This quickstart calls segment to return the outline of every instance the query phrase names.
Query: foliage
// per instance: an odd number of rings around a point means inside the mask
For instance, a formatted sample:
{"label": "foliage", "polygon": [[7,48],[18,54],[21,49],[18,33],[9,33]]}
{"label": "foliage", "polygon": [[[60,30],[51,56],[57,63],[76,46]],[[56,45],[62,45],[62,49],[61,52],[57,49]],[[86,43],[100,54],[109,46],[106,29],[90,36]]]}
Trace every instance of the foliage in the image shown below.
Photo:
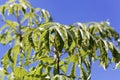
{"label": "foliage", "polygon": [[[0,29],[1,34],[0,35],[0,43],[4,45],[6,45],[10,44],[11,46],[7,52],[4,55],[1,60],[1,63],[3,68],[0,69],[0,77],[4,78],[5,75],[9,80],[72,80],[77,79],[86,80],[90,80],[91,76],[91,70],[92,62],[99,60],[99,64],[105,69],[109,66],[110,63],[116,63],[115,68],[117,69],[120,65],[120,52],[118,43],[120,35],[116,32],[110,27],[108,22],[102,22],[98,23],[94,22],[86,23],[77,23],[70,25],[63,25],[52,21],[52,18],[48,11],[45,10],[40,8],[33,8],[27,0],[8,0],[4,5],[0,6],[0,12],[2,17],[1,22],[2,26],[3,25]],[[80,71],[80,75],[78,77],[76,74],[76,67],[79,67]],[[109,56],[109,54],[112,54],[112,57]],[[72,69],[68,69],[69,68],[70,65]],[[66,73],[69,71],[67,70],[70,70],[70,73]],[[66,55],[66,57],[63,56]]]}

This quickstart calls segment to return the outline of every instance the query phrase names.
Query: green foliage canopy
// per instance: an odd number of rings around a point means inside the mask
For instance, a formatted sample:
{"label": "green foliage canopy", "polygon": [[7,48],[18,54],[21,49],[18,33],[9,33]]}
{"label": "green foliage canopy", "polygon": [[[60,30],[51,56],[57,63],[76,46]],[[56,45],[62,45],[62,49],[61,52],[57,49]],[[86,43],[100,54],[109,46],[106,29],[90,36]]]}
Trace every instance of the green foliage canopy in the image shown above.
{"label": "green foliage canopy", "polygon": [[[8,0],[4,5],[0,6],[0,12],[2,17],[1,22],[3,25],[0,29],[1,34],[0,35],[0,43],[4,45],[12,44],[9,50],[5,53],[1,60],[2,68],[0,68],[0,78],[3,80],[5,75],[9,80],[64,80],[72,80],[77,79],[86,80],[90,80],[91,76],[91,70],[92,62],[99,60],[99,64],[105,69],[109,66],[110,63],[115,63],[115,69],[117,69],[120,65],[120,54],[119,45],[120,37],[118,33],[113,29],[110,27],[108,22],[102,22],[78,23],[80,22],[70,25],[64,25],[59,23],[53,22],[52,18],[48,11],[45,10],[40,8],[33,8],[27,0]],[[78,77],[76,74],[76,67],[79,67],[80,74]],[[72,66],[69,74],[67,74],[69,66],[72,64]],[[112,58],[108,55],[112,53]],[[67,55],[65,58],[62,56]]]}

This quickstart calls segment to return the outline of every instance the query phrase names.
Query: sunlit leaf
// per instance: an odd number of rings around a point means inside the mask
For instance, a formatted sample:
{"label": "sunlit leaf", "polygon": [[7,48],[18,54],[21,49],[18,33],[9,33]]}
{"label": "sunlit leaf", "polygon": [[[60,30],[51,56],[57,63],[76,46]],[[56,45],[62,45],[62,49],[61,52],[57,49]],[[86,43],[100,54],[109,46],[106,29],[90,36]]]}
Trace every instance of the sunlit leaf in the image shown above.
{"label": "sunlit leaf", "polygon": [[20,79],[20,80],[24,78],[24,76],[28,75],[27,74],[27,72],[24,68],[20,67],[16,67],[14,73],[16,79]]}

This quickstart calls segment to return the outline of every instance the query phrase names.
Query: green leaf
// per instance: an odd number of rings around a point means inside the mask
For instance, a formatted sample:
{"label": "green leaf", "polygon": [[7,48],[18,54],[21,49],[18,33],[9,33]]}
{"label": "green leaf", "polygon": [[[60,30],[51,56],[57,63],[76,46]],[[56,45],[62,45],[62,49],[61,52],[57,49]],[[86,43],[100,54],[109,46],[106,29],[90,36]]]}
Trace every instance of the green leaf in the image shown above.
{"label": "green leaf", "polygon": [[[28,0],[8,0],[4,5],[0,6],[0,12],[2,16],[3,16],[1,21],[3,22],[2,25],[4,25],[0,30],[0,42],[3,44],[12,43],[11,47],[3,56],[1,61],[4,71],[0,71],[0,75],[5,76],[10,80],[10,76],[12,75],[13,76],[15,80],[49,80],[50,78],[54,80],[73,80],[78,77],[76,75],[76,65],[80,65],[81,76],[81,80],[88,80],[90,79],[91,69],[91,63],[96,60],[91,59],[95,58],[100,61],[100,65],[101,65],[106,69],[109,65],[109,64],[113,62],[116,64],[115,69],[119,68],[120,66],[120,54],[119,45],[117,45],[119,42],[119,35],[115,30],[111,28],[107,22],[102,22],[98,23],[94,22],[85,24],[81,23],[77,23],[72,25],[64,25],[54,22],[52,22],[52,18],[48,11],[38,8],[34,8],[29,4]],[[59,63],[60,75],[59,75],[55,72],[57,72],[55,61],[56,56],[56,54],[59,61]],[[72,68],[70,72],[70,76],[67,76],[67,70],[70,63],[73,63]],[[96,53],[100,48],[100,56],[96,55]],[[64,53],[67,54],[67,58],[61,57]],[[112,56],[112,57],[108,55],[110,49]],[[29,70],[29,74],[25,69],[26,66]],[[15,19],[17,21],[14,21],[14,17]],[[10,20],[9,18],[10,15]],[[8,70],[11,69],[10,71]]]}
{"label": "green leaf", "polygon": [[61,52],[64,47],[64,42],[61,36],[57,30],[54,38],[55,38],[55,47],[57,47],[58,51]]}
{"label": "green leaf", "polygon": [[75,42],[73,40],[70,46],[68,51],[72,51],[75,47]]}
{"label": "green leaf", "polygon": [[120,62],[118,62],[117,64],[116,62],[115,69],[118,69],[120,66]]}
{"label": "green leaf", "polygon": [[82,65],[80,71],[81,69],[81,72],[82,80],[89,80],[88,77],[87,73],[83,67]]}
{"label": "green leaf", "polygon": [[2,16],[4,20],[5,18],[5,10],[7,6],[8,5],[4,5],[0,6],[0,13],[2,13]]}
{"label": "green leaf", "polygon": [[[109,62],[109,58],[105,55],[103,55],[99,58],[102,58],[100,60],[100,64],[104,69],[108,68]],[[105,56],[105,57],[104,58],[104,56]]]}
{"label": "green leaf", "polygon": [[29,73],[22,67],[18,67],[20,66],[16,67],[14,72],[15,78],[15,79],[20,80],[22,80],[24,77],[25,76]]}
{"label": "green leaf", "polygon": [[84,63],[86,68],[88,72],[88,74],[92,75],[91,74],[91,66],[90,61],[89,61],[86,59],[84,59],[83,63]]}
{"label": "green leaf", "polygon": [[44,22],[49,22],[50,15],[46,10],[42,9],[41,12],[44,19]]}
{"label": "green leaf", "polygon": [[60,64],[60,68],[65,74],[67,71],[67,69],[69,65],[69,63],[65,62],[61,60],[60,59],[59,66]]}
{"label": "green leaf", "polygon": [[79,58],[78,54],[74,54],[70,56],[65,59],[66,60],[69,62],[77,63],[79,59]]}
{"label": "green leaf", "polygon": [[114,45],[112,52],[113,58],[115,58],[115,60],[114,60],[117,64],[120,60],[120,52]]}
{"label": "green leaf", "polygon": [[96,41],[94,37],[92,36],[90,36],[89,44],[90,43],[89,45],[90,47],[91,48],[96,45]]}
{"label": "green leaf", "polygon": [[31,46],[35,49],[34,40],[33,42],[34,38],[33,35],[35,33],[31,32],[28,37],[28,40]]}
{"label": "green leaf", "polygon": [[60,27],[56,27],[56,29],[60,36],[64,42],[67,40],[67,33],[64,27],[65,26],[57,25]]}
{"label": "green leaf", "polygon": [[35,16],[36,15],[32,12],[28,12],[30,13],[26,13],[23,18],[22,17],[21,23],[25,22],[25,20],[28,20],[28,25],[30,26],[31,25],[32,27],[32,22],[34,21],[32,21]]}
{"label": "green leaf", "polygon": [[16,30],[16,26],[18,26],[18,24],[19,23],[15,22],[9,20],[4,21],[6,22],[7,26],[9,26],[14,29]]}
{"label": "green leaf", "polygon": [[3,68],[0,67],[0,80],[4,80],[4,73]]}
{"label": "green leaf", "polygon": [[12,62],[13,61],[9,55],[10,55],[12,48],[10,48],[4,55],[2,58],[1,62],[3,67],[6,69],[9,67],[9,58]]}
{"label": "green leaf", "polygon": [[102,41],[102,42],[107,53],[108,49],[108,46],[107,41],[103,40]]}
{"label": "green leaf", "polygon": [[78,44],[81,45],[84,35],[82,30],[80,28],[78,31]]}
{"label": "green leaf", "polygon": [[74,80],[76,77],[76,67],[77,63],[73,63],[71,71],[70,76],[73,77]]}
{"label": "green leaf", "polygon": [[50,50],[50,33],[48,29],[47,32],[45,36],[44,35],[45,45],[47,48],[46,48],[49,52]]}
{"label": "green leaf", "polygon": [[12,59],[14,64],[13,65],[13,71],[15,67],[17,62],[17,58],[20,51],[20,45],[17,45],[12,48],[12,53],[14,54],[11,54]]}
{"label": "green leaf", "polygon": [[80,56],[86,56],[87,52],[86,53],[83,49],[79,49]]}
{"label": "green leaf", "polygon": [[108,47],[112,54],[112,62],[119,63],[120,59],[119,56],[120,58],[120,50],[111,42],[106,43],[108,44]]}
{"label": "green leaf", "polygon": [[39,59],[39,60],[47,63],[50,64],[54,63],[54,59],[50,57],[46,56],[41,56]]}

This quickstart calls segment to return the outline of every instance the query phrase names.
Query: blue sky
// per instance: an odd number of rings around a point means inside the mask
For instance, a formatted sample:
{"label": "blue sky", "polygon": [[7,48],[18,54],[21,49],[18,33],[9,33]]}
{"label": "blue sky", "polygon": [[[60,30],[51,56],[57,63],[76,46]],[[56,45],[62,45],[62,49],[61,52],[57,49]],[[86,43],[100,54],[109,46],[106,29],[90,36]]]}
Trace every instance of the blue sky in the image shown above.
{"label": "blue sky", "polygon": [[63,24],[71,24],[77,22],[82,22],[97,21],[97,22],[109,20],[111,24],[115,29],[116,30],[120,33],[120,26],[119,28],[120,24],[119,22],[120,20],[120,0],[29,0],[35,8],[36,7],[40,7],[45,9],[49,11],[53,17],[54,19],[54,21],[59,22]]}
{"label": "blue sky", "polygon": [[[29,0],[32,4],[34,7],[38,7],[43,8],[49,11],[53,17],[54,21],[57,22],[64,24],[72,24],[76,22],[83,22],[83,23],[92,21],[99,22],[109,20],[109,23],[110,21],[112,27],[118,32],[120,33],[120,0]],[[92,79],[90,80],[120,80],[120,69],[114,70],[113,69],[113,65],[109,65],[111,66],[105,71],[102,67],[98,66],[98,62],[96,62],[93,64],[92,71]],[[0,45],[0,56],[4,54],[2,53],[5,52],[4,48]],[[0,4],[4,3],[2,1],[4,0],[0,0]],[[6,48],[8,48],[7,46]]]}

